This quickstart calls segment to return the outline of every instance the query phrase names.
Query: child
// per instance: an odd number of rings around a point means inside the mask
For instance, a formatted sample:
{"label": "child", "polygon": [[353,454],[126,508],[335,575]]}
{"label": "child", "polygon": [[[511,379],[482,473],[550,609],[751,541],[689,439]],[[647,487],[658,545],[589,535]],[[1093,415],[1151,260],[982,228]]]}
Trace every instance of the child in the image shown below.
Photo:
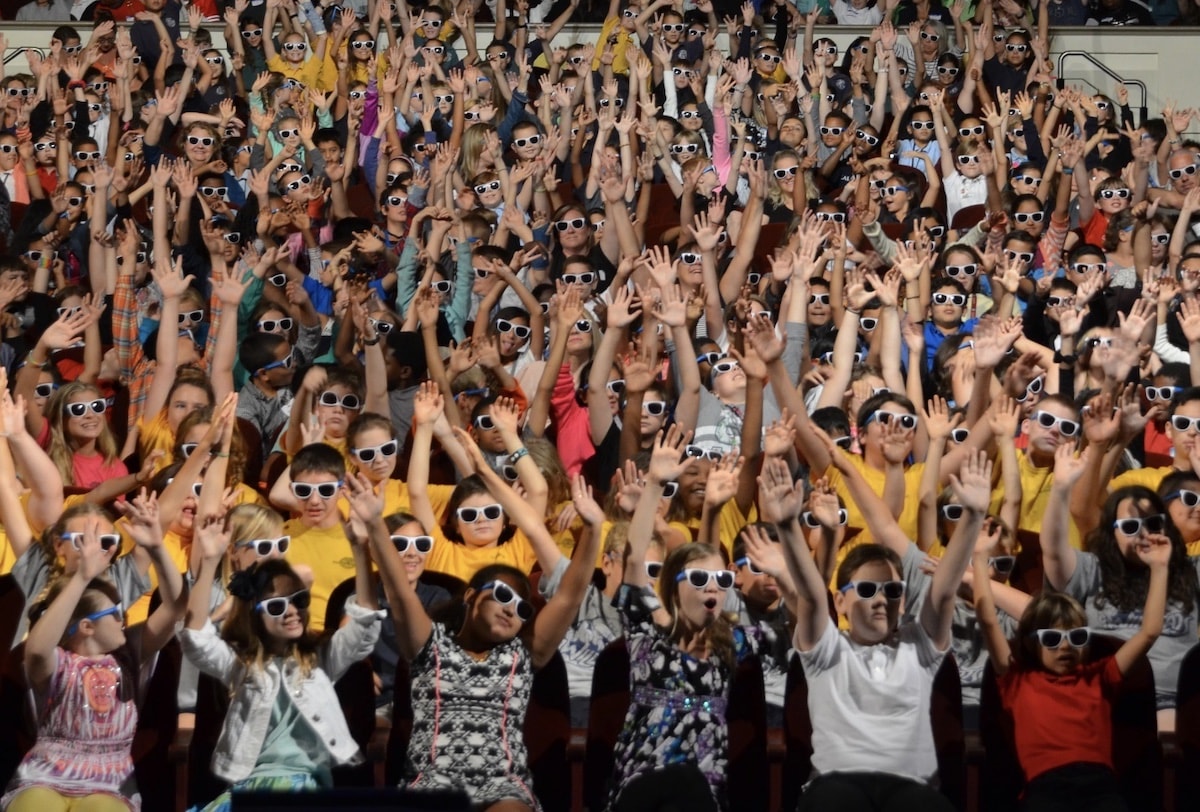
{"label": "child", "polygon": [[175,624],[183,614],[183,585],[181,576],[169,567],[160,570],[162,603],[141,628],[136,643],[126,638],[121,595],[112,583],[102,578],[118,548],[118,544],[103,545],[101,517],[89,515],[78,542],[79,556],[77,569],[53,583],[45,599],[31,614],[33,624],[25,644],[25,671],[38,714],[38,738],[33,748],[25,755],[2,801],[5,809],[32,812],[49,809],[140,809],[140,797],[133,783],[132,744],[138,717],[137,705],[149,680],[157,652],[173,637]]}
{"label": "child", "polygon": [[[185,628],[179,633],[185,655],[198,669],[235,688],[213,759],[212,772],[234,786],[205,807],[205,812],[229,811],[231,791],[300,791],[331,786],[330,768],[362,760],[342,713],[333,685],[350,665],[369,656],[378,637],[382,613],[377,608],[371,583],[370,560],[364,545],[352,546],[357,598],[346,602],[348,621],[326,640],[318,639],[309,628],[310,592],[287,562],[277,559],[257,562],[236,574],[227,585],[235,601],[219,635],[209,616],[214,578],[231,541],[229,532],[201,532],[196,541],[203,546],[200,570],[189,598]],[[223,520],[208,514],[199,521],[206,528]]]}
{"label": "child", "polygon": [[1021,617],[1013,644],[1006,638],[998,622],[987,573],[989,550],[977,551],[974,557],[976,608],[997,677],[1002,705],[1013,717],[1016,752],[1026,779],[1023,810],[1061,809],[1128,810],[1118,788],[1112,762],[1112,702],[1126,674],[1142,656],[1146,655],[1163,630],[1173,543],[1165,533],[1150,530],[1152,516],[1118,519],[1119,524],[1136,523],[1136,529],[1129,536],[1136,556],[1151,573],[1140,627],[1112,656],[1090,663],[1087,648],[1091,633],[1085,608],[1069,595],[1048,590],[1035,597]]}
{"label": "child", "polygon": [[[373,552],[393,614],[401,656],[410,662],[414,719],[403,783],[414,789],[462,788],[480,809],[496,804],[513,811],[539,808],[532,788],[522,729],[534,673],[551,659],[582,602],[598,551],[599,534],[587,532],[555,595],[535,617],[531,599],[532,589],[524,573],[502,564],[487,566],[473,574],[460,607],[460,616],[445,624],[432,622],[406,576],[381,517],[382,502],[362,476],[348,481],[352,511],[368,528]],[[547,531],[540,526],[530,528],[540,546],[554,547]],[[590,489],[578,478],[573,485],[577,501],[589,496]],[[460,429],[454,429],[464,446],[474,446]]]}
{"label": "child", "polygon": [[873,808],[904,799],[907,808],[952,810],[949,800],[928,784],[938,769],[930,719],[933,680],[950,645],[956,593],[988,505],[992,465],[983,454],[966,459],[959,475],[949,478],[965,514],[934,576],[918,618],[902,621],[904,592],[901,560],[891,548],[865,543],[852,549],[838,568],[834,601],[839,615],[847,619],[848,632],[842,633],[829,617],[825,582],[806,546],[796,518],[803,491],[793,484],[785,462],[772,459],[760,478],[760,496],[767,519],[777,522],[799,598],[794,640],[808,683],[816,776],[805,790],[800,811]]}

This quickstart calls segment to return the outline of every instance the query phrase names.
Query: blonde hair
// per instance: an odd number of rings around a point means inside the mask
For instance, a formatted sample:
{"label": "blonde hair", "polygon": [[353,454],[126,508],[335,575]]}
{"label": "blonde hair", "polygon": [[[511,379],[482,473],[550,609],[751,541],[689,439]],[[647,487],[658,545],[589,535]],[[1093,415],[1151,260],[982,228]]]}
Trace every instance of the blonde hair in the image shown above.
{"label": "blonde hair", "polygon": [[[104,396],[95,386],[79,381],[74,381],[58,389],[51,397],[47,405],[50,425],[50,439],[48,453],[61,475],[64,485],[74,487],[74,457],[75,451],[66,433],[66,407],[79,393],[94,393],[92,400],[103,400]],[[116,440],[106,419],[101,414],[102,430],[96,442],[97,451],[103,456],[105,465],[111,465],[117,456],[118,450]]]}

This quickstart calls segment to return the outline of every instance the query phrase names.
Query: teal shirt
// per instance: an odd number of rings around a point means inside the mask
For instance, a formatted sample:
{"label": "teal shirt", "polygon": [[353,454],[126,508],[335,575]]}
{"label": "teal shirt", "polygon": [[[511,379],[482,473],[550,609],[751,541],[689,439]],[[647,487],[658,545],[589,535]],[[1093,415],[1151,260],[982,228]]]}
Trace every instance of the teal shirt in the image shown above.
{"label": "teal shirt", "polygon": [[328,751],[318,735],[306,721],[292,701],[285,682],[277,694],[270,718],[270,726],[257,761],[249,778],[277,777],[304,774],[315,776],[322,786],[331,786],[330,763]]}

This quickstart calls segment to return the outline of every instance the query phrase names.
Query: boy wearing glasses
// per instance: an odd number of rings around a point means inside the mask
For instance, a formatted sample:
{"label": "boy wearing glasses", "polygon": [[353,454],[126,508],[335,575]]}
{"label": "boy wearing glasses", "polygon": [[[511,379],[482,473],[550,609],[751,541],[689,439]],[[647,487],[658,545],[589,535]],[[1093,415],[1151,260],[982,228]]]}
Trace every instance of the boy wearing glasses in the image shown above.
{"label": "boy wearing glasses", "polygon": [[[286,476],[273,488],[272,501],[282,508],[292,508],[294,518],[285,524],[283,533],[291,537],[291,544],[284,558],[294,567],[298,564],[308,567],[312,572],[310,620],[309,627],[315,632],[322,632],[329,598],[336,587],[348,578],[353,577],[355,571],[351,545],[342,526],[347,519],[339,504],[340,490],[346,476],[346,467],[342,455],[330,445],[316,443],[302,448],[293,459]],[[289,490],[284,499],[276,499],[276,491],[281,491],[280,484]]]}
{"label": "boy wearing glasses", "polygon": [[853,548],[838,569],[834,605],[849,627],[843,634],[828,615],[826,584],[813,559],[796,518],[804,487],[793,483],[785,463],[774,462],[765,468],[759,484],[769,517],[778,522],[789,569],[798,591],[797,621],[793,640],[808,682],[810,715],[812,719],[815,779],[805,788],[799,811],[873,808],[903,798],[907,809],[952,810],[952,803],[929,784],[938,768],[930,717],[933,681],[950,646],[956,595],[985,515],[990,492],[991,464],[983,454],[970,458],[952,481],[956,501],[964,506],[964,516],[933,578],[917,618],[905,619],[905,567],[893,549],[872,543]]}

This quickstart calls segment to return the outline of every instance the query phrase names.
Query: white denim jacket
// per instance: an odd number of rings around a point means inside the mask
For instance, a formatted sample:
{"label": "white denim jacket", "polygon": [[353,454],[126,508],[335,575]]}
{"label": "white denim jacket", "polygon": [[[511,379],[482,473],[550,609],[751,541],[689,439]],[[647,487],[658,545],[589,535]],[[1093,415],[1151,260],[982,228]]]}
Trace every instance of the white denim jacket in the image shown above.
{"label": "white denim jacket", "polygon": [[344,607],[350,622],[338,629],[321,649],[318,665],[306,678],[295,661],[270,660],[262,670],[247,667],[220,636],[215,626],[209,621],[201,630],[183,629],[179,634],[184,654],[201,671],[232,687],[234,692],[213,757],[212,768],[214,774],[227,782],[235,783],[248,777],[256,764],[269,728],[271,713],[279,690],[286,688],[300,713],[325,744],[335,765],[359,763],[361,756],[342,713],[334,684],[350,666],[371,654],[379,636],[383,611],[366,610],[350,599]]}

